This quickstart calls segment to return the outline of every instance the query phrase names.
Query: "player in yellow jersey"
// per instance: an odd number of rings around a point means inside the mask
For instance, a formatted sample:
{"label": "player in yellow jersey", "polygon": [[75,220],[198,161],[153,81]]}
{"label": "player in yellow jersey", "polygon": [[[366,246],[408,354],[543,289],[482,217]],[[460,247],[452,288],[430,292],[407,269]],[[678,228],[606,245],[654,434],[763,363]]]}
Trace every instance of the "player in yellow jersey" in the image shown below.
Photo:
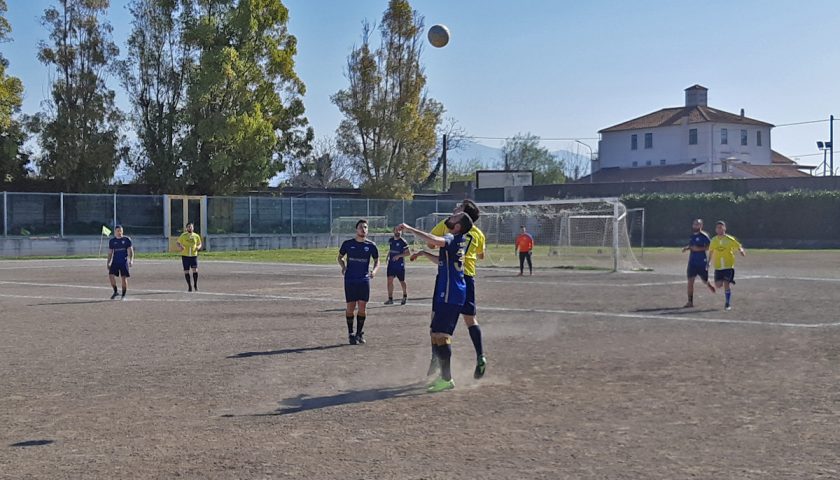
{"label": "player in yellow jersey", "polygon": [[[474,223],[473,228],[464,236],[467,242],[467,246],[464,261],[464,277],[466,285],[466,301],[461,312],[468,329],[477,357],[477,363],[474,373],[474,378],[478,379],[484,376],[486,370],[487,360],[484,354],[481,330],[476,319],[475,280],[476,272],[476,264],[478,259],[483,259],[485,254],[485,236],[475,223],[479,219],[480,211],[477,205],[471,200],[465,200],[455,208],[453,213],[457,214],[463,212],[467,214]],[[448,230],[443,220],[431,230],[431,235],[443,236]],[[436,358],[433,353],[429,371],[433,373],[437,371]]]}
{"label": "player in yellow jersey", "polygon": [[[192,222],[186,225],[186,231],[178,237],[176,244],[182,255],[181,256],[185,279],[187,283],[189,292],[197,291],[198,271],[197,273],[198,264],[197,260],[198,254],[202,247],[202,241],[200,235],[194,232],[194,226]],[[190,270],[192,270],[192,285],[190,281]]]}
{"label": "player in yellow jersey", "polygon": [[726,233],[726,224],[723,220],[716,222],[716,235],[711,241],[709,249],[710,254],[708,264],[714,267],[714,275],[715,283],[718,288],[724,287],[725,293],[725,310],[731,310],[731,285],[735,283],[734,279],[735,273],[735,251],[739,252],[741,256],[745,256],[745,251],[740,243],[736,238]]}

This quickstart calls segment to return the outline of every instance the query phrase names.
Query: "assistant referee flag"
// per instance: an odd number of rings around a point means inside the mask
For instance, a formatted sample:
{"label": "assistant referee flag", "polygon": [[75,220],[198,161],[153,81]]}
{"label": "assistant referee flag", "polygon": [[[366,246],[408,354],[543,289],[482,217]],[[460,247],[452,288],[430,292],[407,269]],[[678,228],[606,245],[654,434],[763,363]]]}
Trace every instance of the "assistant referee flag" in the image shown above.
{"label": "assistant referee flag", "polygon": [[109,235],[113,232],[110,229],[103,225],[102,228],[101,234],[104,236],[111,236]]}

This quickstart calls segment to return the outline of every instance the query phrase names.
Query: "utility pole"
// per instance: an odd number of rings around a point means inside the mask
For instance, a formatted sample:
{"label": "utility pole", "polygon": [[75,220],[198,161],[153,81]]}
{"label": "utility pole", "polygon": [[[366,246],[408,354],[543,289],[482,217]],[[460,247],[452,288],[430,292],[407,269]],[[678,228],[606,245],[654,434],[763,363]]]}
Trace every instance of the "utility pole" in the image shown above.
{"label": "utility pole", "polygon": [[448,174],[447,169],[447,134],[443,135],[442,160],[442,191],[444,192],[448,191],[447,182],[447,178]]}

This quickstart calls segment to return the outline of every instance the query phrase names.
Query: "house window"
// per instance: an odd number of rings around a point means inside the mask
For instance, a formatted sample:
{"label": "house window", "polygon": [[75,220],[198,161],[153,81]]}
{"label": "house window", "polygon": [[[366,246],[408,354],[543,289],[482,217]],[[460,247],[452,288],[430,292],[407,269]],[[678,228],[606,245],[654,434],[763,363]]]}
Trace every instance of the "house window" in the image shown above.
{"label": "house window", "polygon": [[690,129],[689,132],[689,145],[697,145],[697,129]]}
{"label": "house window", "polygon": [[647,160],[649,161],[646,161],[646,166],[650,166],[652,165],[652,161],[651,160]]}
{"label": "house window", "polygon": [[638,167],[638,163],[637,161],[633,161],[632,163],[632,167]]}
{"label": "house window", "polygon": [[660,165],[665,165],[666,163],[666,159],[661,159],[660,161]]}
{"label": "house window", "polygon": [[747,130],[743,129],[739,132],[741,133],[740,138],[741,136],[741,145],[744,146],[748,145],[748,134]]}
{"label": "house window", "polygon": [[645,149],[649,149],[653,148],[653,134],[651,133],[645,133],[644,140],[645,145],[644,146]]}
{"label": "house window", "polygon": [[758,146],[762,146],[762,133],[761,131],[757,131],[756,134],[756,145]]}
{"label": "house window", "polygon": [[631,150],[637,150],[638,146],[638,136],[639,135],[633,134],[631,136]]}
{"label": "house window", "polygon": [[720,134],[721,132],[721,145],[727,145],[728,143],[728,129],[724,128],[722,128]]}

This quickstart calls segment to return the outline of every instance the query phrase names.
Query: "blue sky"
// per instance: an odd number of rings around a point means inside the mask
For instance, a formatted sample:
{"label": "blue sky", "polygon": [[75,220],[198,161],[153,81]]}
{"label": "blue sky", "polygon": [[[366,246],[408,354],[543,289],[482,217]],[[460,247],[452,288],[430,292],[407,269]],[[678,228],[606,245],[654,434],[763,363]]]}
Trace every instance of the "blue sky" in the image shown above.
{"label": "blue sky", "polygon": [[[836,0],[666,1],[464,0],[416,0],[411,4],[426,18],[426,25],[446,24],[452,33],[451,44],[442,49],[426,48],[423,55],[430,95],[441,102],[469,133],[477,137],[506,137],[526,131],[547,138],[564,137],[595,138],[599,129],[665,107],[682,105],[684,88],[697,83],[709,88],[709,105],[735,113],[744,107],[747,115],[776,125],[840,116],[840,64],[838,60],[840,5]],[[328,97],[347,85],[342,71],[352,46],[359,41],[362,20],[379,21],[388,0],[285,0],[291,15],[289,28],[298,38],[297,72],[307,85],[306,112],[318,135],[333,135],[341,116]],[[37,61],[37,44],[48,37],[38,19],[51,0],[8,0],[13,42],[0,46],[10,63],[9,72],[23,79],[26,90],[24,112],[34,113],[49,91],[48,70]],[[815,141],[828,138],[828,123],[774,128],[772,147],[789,156],[817,153]],[[122,48],[131,24],[124,0],[113,0],[110,15],[116,41]],[[551,149],[567,148],[570,142],[544,142]],[[800,157],[801,163],[818,164],[821,156]],[[502,140],[480,140],[490,146],[501,146]],[[128,108],[123,95],[119,105]]]}

